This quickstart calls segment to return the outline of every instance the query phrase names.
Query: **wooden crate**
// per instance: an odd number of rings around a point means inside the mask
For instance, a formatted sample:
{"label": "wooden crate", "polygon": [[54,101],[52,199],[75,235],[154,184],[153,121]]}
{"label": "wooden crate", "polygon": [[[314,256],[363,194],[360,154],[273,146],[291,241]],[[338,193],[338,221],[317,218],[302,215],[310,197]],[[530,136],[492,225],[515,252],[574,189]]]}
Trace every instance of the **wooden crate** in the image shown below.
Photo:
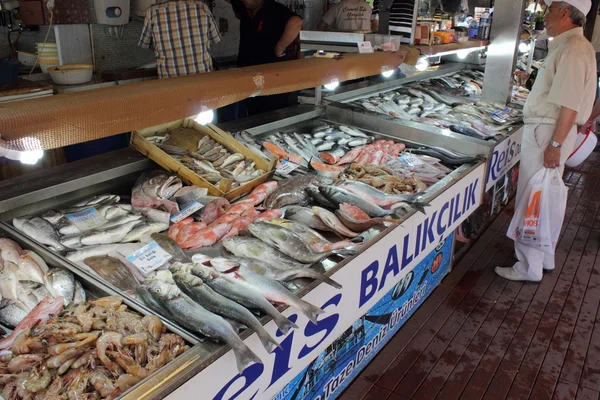
{"label": "wooden crate", "polygon": [[[247,147],[236,140],[228,133],[211,124],[204,126],[188,118],[132,132],[131,141],[131,146],[154,161],[168,171],[178,175],[185,183],[208,189],[208,195],[224,197],[230,201],[235,200],[249,193],[257,186],[271,179],[274,172],[276,163],[275,159],[268,160],[256,154]],[[171,131],[169,143],[183,148],[191,152],[196,150],[197,143],[203,137],[207,135],[234,153],[240,153],[256,164],[257,168],[268,172],[234,189],[229,190],[231,182],[226,179],[220,180],[223,184],[219,188],[204,179],[152,143],[144,138],[152,136],[161,135]],[[193,134],[182,134],[172,133],[172,131],[180,127],[193,129]]]}

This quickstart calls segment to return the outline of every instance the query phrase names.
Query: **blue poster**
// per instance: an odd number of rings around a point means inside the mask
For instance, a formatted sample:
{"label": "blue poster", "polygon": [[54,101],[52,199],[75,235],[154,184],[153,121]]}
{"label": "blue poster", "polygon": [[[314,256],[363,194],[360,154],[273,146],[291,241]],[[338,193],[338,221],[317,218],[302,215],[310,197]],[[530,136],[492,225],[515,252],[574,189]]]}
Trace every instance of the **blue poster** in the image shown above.
{"label": "blue poster", "polygon": [[305,369],[289,383],[275,396],[273,400],[329,400],[337,398],[403,325],[413,313],[438,285],[450,270],[454,232],[442,242],[374,306],[360,319],[325,350]]}

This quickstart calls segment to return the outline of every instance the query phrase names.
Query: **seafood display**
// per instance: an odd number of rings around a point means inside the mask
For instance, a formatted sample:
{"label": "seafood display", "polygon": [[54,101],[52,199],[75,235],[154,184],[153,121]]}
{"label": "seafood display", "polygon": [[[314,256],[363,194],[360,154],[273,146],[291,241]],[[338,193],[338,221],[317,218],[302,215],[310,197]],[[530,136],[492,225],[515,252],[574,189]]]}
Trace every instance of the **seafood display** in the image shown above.
{"label": "seafood display", "polygon": [[0,349],[6,350],[0,360],[0,367],[4,371],[0,383],[2,397],[6,399],[81,399],[85,398],[110,399],[117,397],[186,351],[189,347],[180,336],[166,332],[159,318],[151,315],[143,316],[129,310],[120,297],[107,297],[65,305],[61,296],[54,298],[46,297],[20,322],[10,336],[0,342]]}
{"label": "seafood display", "polygon": [[[222,180],[228,180],[232,182],[230,188],[232,189],[261,176],[267,172],[257,167],[255,162],[248,160],[244,154],[238,153],[216,141],[207,135],[202,137],[194,146],[187,146],[173,139],[175,135],[167,133],[163,136],[150,137],[149,140],[166,153],[210,183],[219,186]],[[194,129],[181,127],[177,129],[177,135],[184,136],[189,133],[198,134]]]}
{"label": "seafood display", "polygon": [[58,268],[50,268],[42,258],[34,251],[22,249],[19,244],[8,238],[0,238],[0,324],[10,328],[15,328],[33,310],[45,299],[59,298],[66,303],[85,301],[86,295],[81,285],[69,270]]}
{"label": "seafood display", "polygon": [[408,85],[404,87],[353,101],[352,104],[370,111],[388,115],[395,118],[414,121],[443,128],[447,128],[457,133],[482,140],[498,140],[508,134],[515,124],[522,123],[522,112],[501,104],[490,104],[478,100],[483,79],[480,72],[466,70],[452,76],[435,78]]}

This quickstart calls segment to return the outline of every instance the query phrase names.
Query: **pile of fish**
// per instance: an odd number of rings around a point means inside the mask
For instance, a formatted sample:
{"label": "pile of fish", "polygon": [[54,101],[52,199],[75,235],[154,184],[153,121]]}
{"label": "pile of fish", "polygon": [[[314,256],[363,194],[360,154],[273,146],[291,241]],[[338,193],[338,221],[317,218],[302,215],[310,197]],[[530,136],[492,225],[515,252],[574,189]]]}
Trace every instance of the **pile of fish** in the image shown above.
{"label": "pile of fish", "polygon": [[[150,202],[139,201],[142,196],[136,195],[141,185],[136,185],[133,192],[132,204],[119,203],[119,196],[107,194],[95,196],[77,203],[68,208],[44,212],[40,217],[24,218],[15,218],[12,223],[16,228],[39,242],[48,246],[53,250],[60,253],[66,253],[66,258],[72,261],[77,262],[89,257],[107,254],[124,243],[139,242],[141,238],[156,232],[162,232],[169,228],[170,212],[149,208],[152,202],[153,207],[168,201],[163,198],[162,185],[155,193],[156,197]],[[95,223],[88,230],[84,224],[77,224],[78,213],[87,213],[91,208]],[[172,211],[177,211],[175,202]],[[145,206],[137,209],[135,205]],[[144,199],[151,199],[148,195]]]}
{"label": "pile of fish", "polygon": [[[172,225],[169,229],[168,235],[183,249],[192,249],[210,246],[226,238],[235,236],[253,222],[278,218],[283,215],[281,210],[273,209],[262,212],[255,208],[277,189],[278,184],[274,181],[269,181],[258,186],[244,199],[232,205],[225,198],[214,198],[207,202],[205,207],[199,212]],[[194,201],[203,201],[201,197],[194,197]],[[193,197],[186,197],[188,202]]]}
{"label": "pile of fish", "polygon": [[[196,147],[192,149],[187,149],[174,144],[169,144],[169,138],[168,133],[164,137],[158,136],[149,138],[150,141],[156,144],[163,151],[179,161],[182,164],[210,183],[216,185],[220,185],[221,180],[226,179],[232,181],[230,188],[234,188],[259,177],[266,173],[264,170],[257,168],[255,163],[246,159],[245,155],[238,153],[233,153],[225,146],[217,142],[208,135],[200,139]],[[193,131],[195,135],[197,131],[188,130]]]}
{"label": "pile of fish", "polygon": [[458,73],[449,76],[434,78],[420,82],[421,85],[446,96],[465,97],[476,98],[481,95],[483,85],[484,75],[481,71],[468,70],[466,69]]}
{"label": "pile of fish", "polygon": [[491,104],[471,99],[462,99],[454,96],[462,96],[477,93],[480,89],[479,81],[473,78],[472,74],[480,74],[473,71],[465,71],[452,77],[435,78],[395,90],[381,93],[377,96],[355,100],[354,104],[367,110],[392,116],[396,118],[410,120],[449,129],[457,133],[483,140],[492,140],[506,135],[513,125],[521,122],[522,115],[518,110],[507,108],[500,104]]}
{"label": "pile of fish", "polygon": [[45,298],[61,297],[66,303],[85,301],[86,295],[83,288],[70,271],[58,268],[50,268],[40,256],[31,250],[24,250],[15,242],[7,238],[0,238],[0,323],[9,328],[14,328]]}
{"label": "pile of fish", "polygon": [[38,304],[7,338],[0,342],[0,349],[7,350],[0,357],[0,369],[4,371],[0,383],[2,398],[9,399],[111,399],[119,396],[187,350],[188,346],[179,335],[166,333],[162,323],[158,317],[150,315],[144,317],[127,309],[120,297],[107,297],[65,306],[61,297],[53,298],[48,297]]}

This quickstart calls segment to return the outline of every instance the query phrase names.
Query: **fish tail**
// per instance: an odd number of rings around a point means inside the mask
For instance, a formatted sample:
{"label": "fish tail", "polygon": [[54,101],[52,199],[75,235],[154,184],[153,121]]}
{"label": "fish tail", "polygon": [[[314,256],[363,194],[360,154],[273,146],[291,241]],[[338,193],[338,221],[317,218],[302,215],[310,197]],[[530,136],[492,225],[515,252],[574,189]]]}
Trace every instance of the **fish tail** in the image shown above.
{"label": "fish tail", "polygon": [[343,256],[354,255],[358,253],[358,249],[354,246],[350,246],[345,248],[333,250],[332,253],[334,254]]}
{"label": "fish tail", "polygon": [[324,313],[325,311],[318,307],[305,301],[302,301],[299,306],[300,309],[303,313],[309,320],[315,324],[317,324],[317,316],[320,314]]}
{"label": "fish tail", "polygon": [[287,275],[285,280],[287,281],[299,278],[309,278],[318,280],[328,284],[333,287],[337,289],[342,289],[342,285],[330,278],[316,271],[311,270],[307,269],[305,270],[301,270],[297,271],[290,275]]}
{"label": "fish tail", "polygon": [[255,330],[263,346],[269,353],[271,352],[276,348],[281,348],[280,344],[261,326],[260,325],[260,329],[258,326]]}
{"label": "fish tail", "polygon": [[288,331],[293,328],[298,329],[298,326],[293,322],[288,319],[277,311],[277,314],[271,314],[271,316],[278,327],[278,328],[283,334],[287,334]]}
{"label": "fish tail", "polygon": [[255,363],[262,364],[262,360],[245,344],[241,341],[233,348],[236,359],[237,368],[240,374],[244,371],[246,367]]}

